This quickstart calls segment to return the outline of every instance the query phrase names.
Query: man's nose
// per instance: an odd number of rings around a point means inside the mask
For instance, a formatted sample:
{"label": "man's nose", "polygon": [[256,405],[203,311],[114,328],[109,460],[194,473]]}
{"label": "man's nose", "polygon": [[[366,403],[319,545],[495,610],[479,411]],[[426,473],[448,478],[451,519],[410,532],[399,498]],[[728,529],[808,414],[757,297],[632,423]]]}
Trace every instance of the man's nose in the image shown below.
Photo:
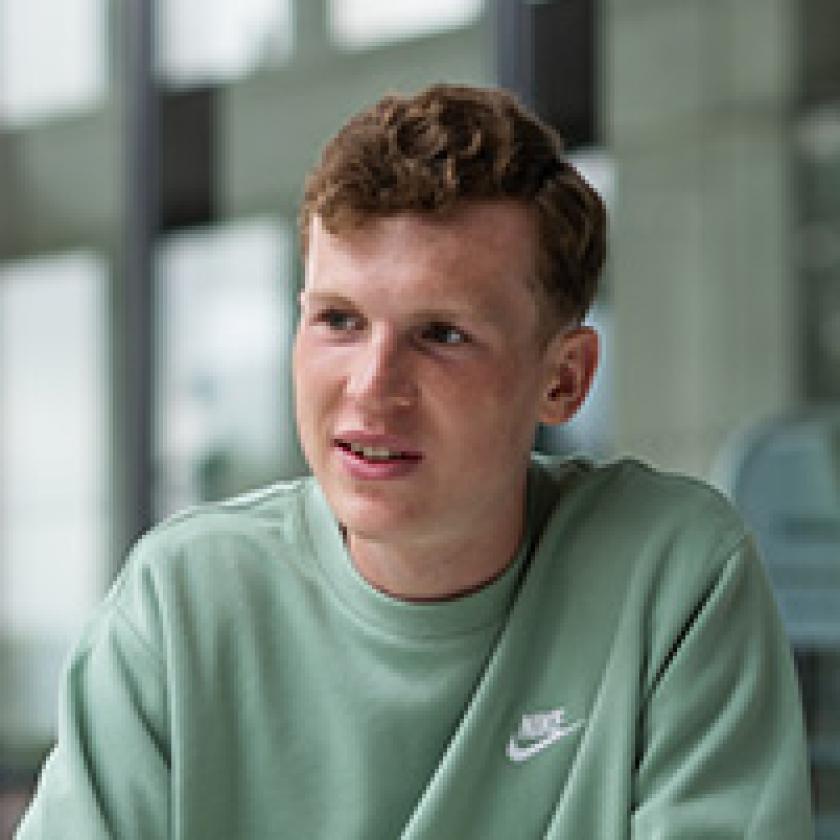
{"label": "man's nose", "polygon": [[347,393],[363,407],[372,410],[378,410],[410,407],[416,400],[416,388],[409,357],[410,349],[406,347],[397,335],[384,331],[378,333],[374,331],[367,342],[360,346],[347,382]]}

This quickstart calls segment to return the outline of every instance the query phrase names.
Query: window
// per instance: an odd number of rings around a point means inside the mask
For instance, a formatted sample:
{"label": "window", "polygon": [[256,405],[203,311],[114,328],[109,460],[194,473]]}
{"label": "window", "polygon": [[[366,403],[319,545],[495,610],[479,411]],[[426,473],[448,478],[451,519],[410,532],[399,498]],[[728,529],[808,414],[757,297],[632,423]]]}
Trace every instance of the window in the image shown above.
{"label": "window", "polygon": [[18,125],[58,113],[88,107],[97,102],[105,94],[107,73],[106,8],[103,0],[0,0],[0,122],[9,125]]}
{"label": "window", "polygon": [[13,596],[0,613],[6,626],[22,633],[52,633],[60,636],[73,631],[102,593],[106,580],[108,500],[108,422],[106,330],[104,294],[105,271],[101,261],[87,252],[56,257],[32,259],[0,268],[0,533],[4,599]]}
{"label": "window", "polygon": [[288,368],[292,328],[291,245],[289,229],[272,220],[258,219],[174,235],[161,246],[158,258],[158,335],[156,449],[156,514],[160,516],[201,500],[226,496],[298,471]]}
{"label": "window", "polygon": [[159,0],[158,21],[158,62],[162,76],[177,87],[234,78],[245,74],[261,63],[283,61],[291,54],[293,38],[292,13],[292,0]]}
{"label": "window", "polygon": [[391,0],[329,0],[329,26],[332,38],[339,46],[351,49],[360,49],[408,38],[456,28],[474,22],[483,10],[484,0],[402,0],[398,3]]}
{"label": "window", "polygon": [[79,252],[0,265],[0,640],[11,647],[11,662],[26,663],[18,679],[0,679],[0,722],[19,738],[34,732],[41,737],[52,732],[59,665],[68,645],[103,592],[110,576],[110,456],[106,307],[105,303],[106,271],[103,262],[90,252]]}

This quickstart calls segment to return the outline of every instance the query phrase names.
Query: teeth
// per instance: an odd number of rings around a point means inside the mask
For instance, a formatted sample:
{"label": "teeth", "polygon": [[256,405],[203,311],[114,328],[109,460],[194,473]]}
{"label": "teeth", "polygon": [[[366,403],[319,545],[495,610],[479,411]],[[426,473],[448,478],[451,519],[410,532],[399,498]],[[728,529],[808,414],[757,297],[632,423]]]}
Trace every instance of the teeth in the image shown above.
{"label": "teeth", "polygon": [[399,453],[390,451],[386,448],[376,447],[368,447],[350,443],[349,447],[354,454],[359,454],[368,459],[375,460],[385,460],[398,457]]}

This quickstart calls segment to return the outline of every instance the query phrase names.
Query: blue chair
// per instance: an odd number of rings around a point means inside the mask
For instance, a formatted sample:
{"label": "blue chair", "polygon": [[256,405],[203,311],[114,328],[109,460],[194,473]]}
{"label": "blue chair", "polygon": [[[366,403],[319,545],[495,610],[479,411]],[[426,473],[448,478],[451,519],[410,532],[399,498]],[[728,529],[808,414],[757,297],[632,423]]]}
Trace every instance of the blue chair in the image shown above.
{"label": "blue chair", "polygon": [[789,636],[794,648],[840,651],[840,409],[808,412],[763,422],[736,436],[724,449],[713,470],[712,479],[731,499],[755,534],[771,580]]}
{"label": "blue chair", "polygon": [[756,536],[796,657],[808,726],[818,840],[840,839],[840,791],[836,787],[840,772],[840,408],[810,411],[763,422],[734,437],[724,449],[713,470],[712,480],[730,497]]}

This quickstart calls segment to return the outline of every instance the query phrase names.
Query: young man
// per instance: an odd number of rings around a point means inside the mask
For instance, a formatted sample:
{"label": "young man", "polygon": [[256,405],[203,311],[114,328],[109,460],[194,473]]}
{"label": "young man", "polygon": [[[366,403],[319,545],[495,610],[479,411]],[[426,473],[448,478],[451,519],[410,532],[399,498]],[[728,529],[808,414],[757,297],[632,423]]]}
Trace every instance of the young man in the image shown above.
{"label": "young man", "polygon": [[727,504],[706,487],[625,461],[599,468],[581,461],[534,460],[529,453],[536,423],[561,423],[573,416],[587,393],[598,360],[597,336],[581,323],[594,294],[604,252],[604,210],[598,197],[562,157],[557,136],[500,91],[437,86],[410,98],[389,97],[351,120],[330,144],[308,182],[300,220],[306,269],[294,363],[299,432],[314,476],[173,518],[143,539],[71,658],[62,695],[59,738],[19,838],[106,838],[504,839],[735,838],[798,840],[812,835],[802,720],[790,654],[752,544]]}

